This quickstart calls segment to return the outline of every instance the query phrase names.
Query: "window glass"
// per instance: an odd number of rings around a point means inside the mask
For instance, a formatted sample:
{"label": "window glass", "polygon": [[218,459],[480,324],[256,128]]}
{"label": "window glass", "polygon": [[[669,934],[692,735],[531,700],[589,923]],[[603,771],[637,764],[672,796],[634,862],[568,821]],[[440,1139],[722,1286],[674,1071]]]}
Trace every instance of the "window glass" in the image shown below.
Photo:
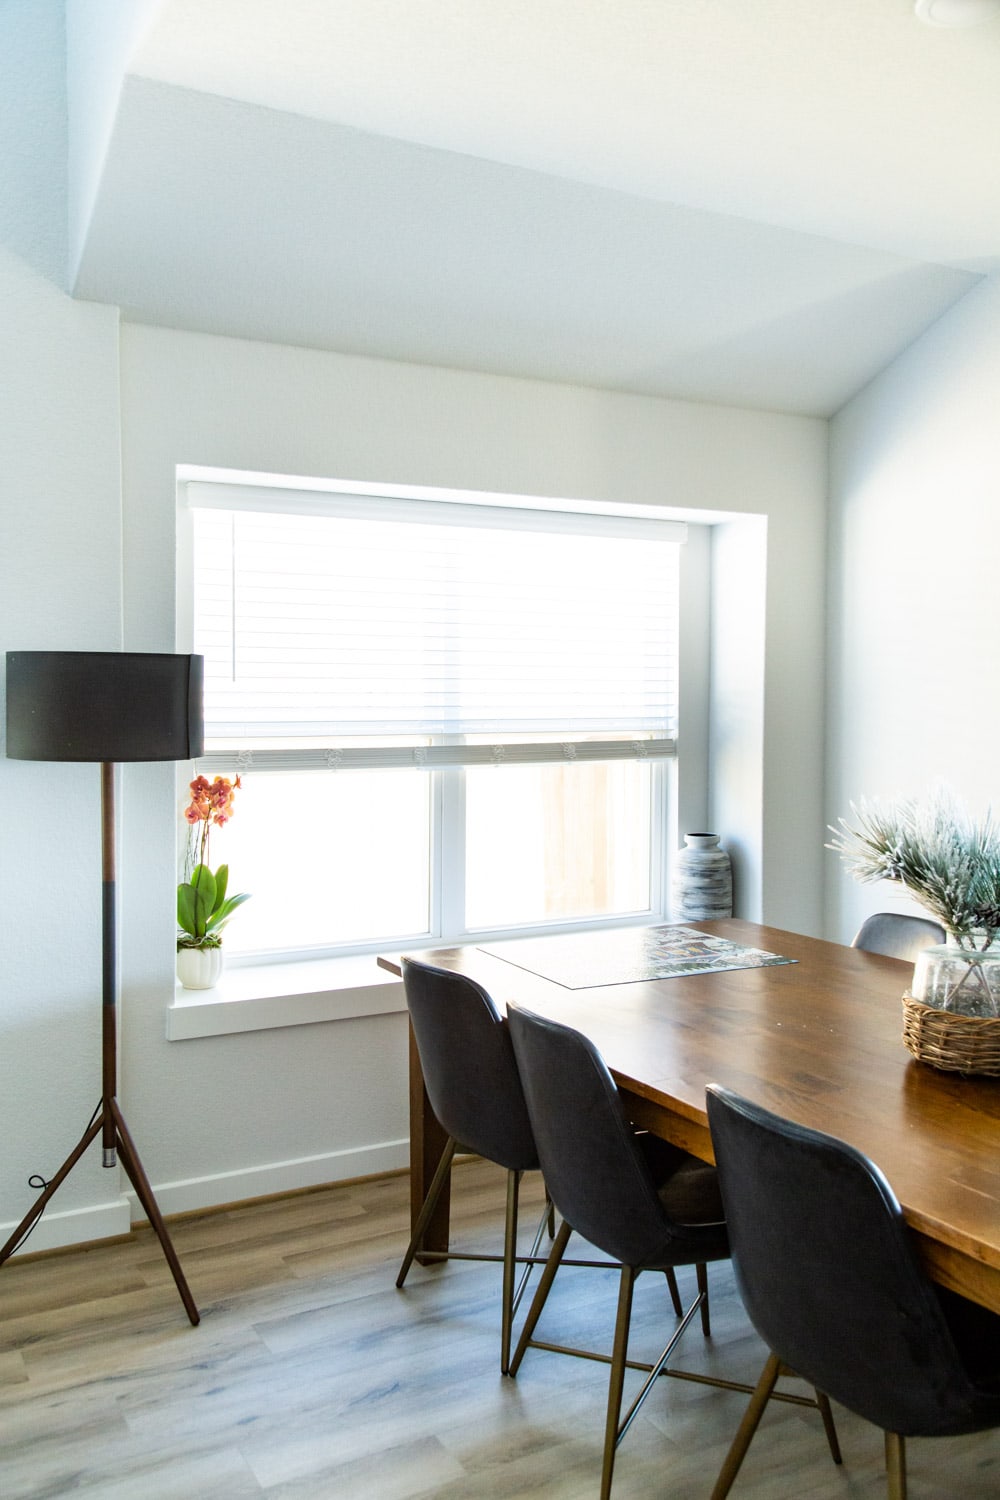
{"label": "window glass", "polygon": [[466,769],[466,916],[469,928],[526,925],[646,912],[650,906],[651,767],[634,761],[558,765],[479,767]]}
{"label": "window glass", "polygon": [[224,936],[230,954],[279,950],[303,950],[378,941],[394,935],[422,935],[428,932],[430,906],[429,777],[420,771],[272,772],[243,774],[231,823],[212,833],[212,861],[230,864],[232,890],[250,891],[253,899],[239,909]]}

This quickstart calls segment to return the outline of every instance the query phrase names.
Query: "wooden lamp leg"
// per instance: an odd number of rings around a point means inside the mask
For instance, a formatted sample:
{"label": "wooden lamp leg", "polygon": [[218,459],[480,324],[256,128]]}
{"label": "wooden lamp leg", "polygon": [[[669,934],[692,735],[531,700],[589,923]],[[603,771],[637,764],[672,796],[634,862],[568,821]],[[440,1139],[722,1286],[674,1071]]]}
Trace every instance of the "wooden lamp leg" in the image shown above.
{"label": "wooden lamp leg", "polygon": [[102,878],[103,974],[102,1033],[102,1098],[91,1125],[0,1250],[0,1266],[13,1254],[41,1216],[46,1206],[82,1155],[100,1133],[102,1140],[102,1165],[107,1168],[115,1167],[118,1154],[163,1251],[192,1325],[198,1325],[201,1317],[193,1299],[147,1177],[129,1133],[116,1096],[116,1061],[117,1039],[116,1004],[116,959],[117,955],[114,826],[114,764],[102,763]]}

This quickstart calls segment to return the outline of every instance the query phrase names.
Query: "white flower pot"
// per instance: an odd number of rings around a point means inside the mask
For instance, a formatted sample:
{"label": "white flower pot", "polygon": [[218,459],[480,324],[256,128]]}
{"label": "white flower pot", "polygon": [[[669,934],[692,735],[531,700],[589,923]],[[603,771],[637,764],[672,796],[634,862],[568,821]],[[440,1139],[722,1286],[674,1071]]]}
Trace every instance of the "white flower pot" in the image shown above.
{"label": "white flower pot", "polygon": [[183,987],[189,989],[208,989],[213,987],[221,976],[223,968],[223,951],[221,947],[187,948],[178,950],[176,967],[177,977]]}

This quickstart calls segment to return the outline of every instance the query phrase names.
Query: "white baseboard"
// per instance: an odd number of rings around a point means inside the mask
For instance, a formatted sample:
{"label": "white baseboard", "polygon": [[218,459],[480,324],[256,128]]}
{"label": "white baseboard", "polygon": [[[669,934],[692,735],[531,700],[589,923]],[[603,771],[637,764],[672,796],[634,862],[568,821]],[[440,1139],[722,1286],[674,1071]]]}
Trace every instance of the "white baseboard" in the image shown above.
{"label": "white baseboard", "polygon": [[[402,1169],[409,1164],[409,1143],[406,1139],[267,1164],[164,1184],[153,1184],[154,1195],[163,1216],[212,1208],[217,1206]],[[130,1223],[146,1218],[131,1188],[116,1203],[62,1212],[48,1207],[20,1254],[55,1249],[129,1233]],[[4,1243],[17,1224],[0,1224],[0,1244]]]}
{"label": "white baseboard", "polygon": [[[221,1205],[405,1168],[409,1161],[409,1143],[406,1139],[301,1158],[262,1164],[228,1172],[163,1184],[153,1184],[153,1190],[160,1210],[165,1215],[196,1211]],[[135,1220],[146,1217],[130,1189],[127,1194]]]}
{"label": "white baseboard", "polygon": [[[57,1208],[48,1207],[18,1254],[29,1254],[126,1234],[130,1231],[131,1211],[127,1199],[123,1196],[113,1203],[60,1212]],[[16,1220],[0,1225],[0,1244],[4,1244],[16,1227]]]}

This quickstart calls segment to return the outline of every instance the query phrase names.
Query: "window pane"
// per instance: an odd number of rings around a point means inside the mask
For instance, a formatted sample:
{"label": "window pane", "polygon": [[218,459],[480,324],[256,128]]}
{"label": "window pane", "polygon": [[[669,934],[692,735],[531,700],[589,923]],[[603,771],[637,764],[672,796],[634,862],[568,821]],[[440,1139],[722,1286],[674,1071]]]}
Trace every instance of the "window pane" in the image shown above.
{"label": "window pane", "polygon": [[644,912],[650,908],[651,766],[638,762],[549,765],[466,769],[467,852],[466,877],[467,924],[471,929]]}
{"label": "window pane", "polygon": [[[193,482],[195,646],[206,658],[207,775],[247,766],[233,824],[213,841],[212,863],[230,862],[233,888],[253,895],[226,933],[229,951],[247,954],[403,944],[426,935],[449,941],[470,931],[650,914],[662,842],[651,821],[663,770],[630,758],[639,739],[660,755],[673,752],[676,707],[678,556],[683,532],[652,517],[503,503],[349,492],[341,485],[303,488]],[[585,758],[594,739],[608,742],[608,762]],[[544,764],[523,746],[558,747]]]}
{"label": "window pane", "polygon": [[230,890],[250,892],[253,898],[238,910],[225,932],[225,947],[231,953],[363,943],[386,937],[427,933],[429,922],[429,776],[418,771],[324,771],[243,775],[231,824],[212,832],[211,862],[230,864]]}

